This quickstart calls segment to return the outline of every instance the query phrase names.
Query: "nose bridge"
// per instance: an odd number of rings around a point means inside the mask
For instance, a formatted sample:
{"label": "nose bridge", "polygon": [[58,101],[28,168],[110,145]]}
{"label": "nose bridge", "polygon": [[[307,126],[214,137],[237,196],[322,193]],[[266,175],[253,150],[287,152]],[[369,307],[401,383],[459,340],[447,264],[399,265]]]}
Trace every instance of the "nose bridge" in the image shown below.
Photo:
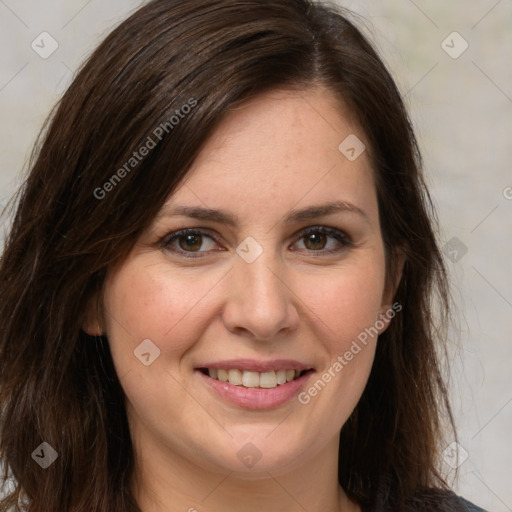
{"label": "nose bridge", "polygon": [[247,263],[243,261],[238,262],[240,269],[240,273],[244,276],[243,280],[246,288],[244,295],[248,298],[263,304],[272,301],[278,302],[284,298],[281,288],[282,284],[276,277],[279,273],[278,264],[277,266],[274,258],[268,254],[260,256],[255,262]]}
{"label": "nose bridge", "polygon": [[[292,327],[297,319],[291,293],[287,286],[283,283],[282,278],[285,269],[283,264],[270,247],[258,249],[258,256],[255,251],[255,245],[250,240],[245,248],[249,250],[237,257],[230,278],[228,300],[225,311],[225,324],[231,330],[241,330],[250,331],[255,338],[262,339],[269,339],[273,337],[282,329]],[[244,249],[243,242],[237,252]],[[252,257],[243,257],[249,254]]]}
{"label": "nose bridge", "polygon": [[258,240],[248,235],[236,249],[238,257],[235,266],[237,271],[251,288],[256,287],[254,291],[268,292],[268,288],[276,287],[280,284],[275,282],[275,275],[280,269],[283,273],[277,252],[274,247],[272,236],[263,237],[259,235]]}

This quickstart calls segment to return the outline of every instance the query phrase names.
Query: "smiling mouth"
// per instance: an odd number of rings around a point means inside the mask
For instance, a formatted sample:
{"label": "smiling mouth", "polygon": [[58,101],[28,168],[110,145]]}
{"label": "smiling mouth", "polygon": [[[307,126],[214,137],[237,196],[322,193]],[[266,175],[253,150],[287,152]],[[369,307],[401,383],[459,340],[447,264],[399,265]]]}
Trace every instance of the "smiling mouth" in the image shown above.
{"label": "smiling mouth", "polygon": [[272,389],[298,379],[307,373],[312,372],[312,369],[305,370],[285,369],[274,371],[259,372],[236,369],[219,369],[199,368],[199,371],[205,375],[215,380],[228,383],[235,386],[249,388]]}

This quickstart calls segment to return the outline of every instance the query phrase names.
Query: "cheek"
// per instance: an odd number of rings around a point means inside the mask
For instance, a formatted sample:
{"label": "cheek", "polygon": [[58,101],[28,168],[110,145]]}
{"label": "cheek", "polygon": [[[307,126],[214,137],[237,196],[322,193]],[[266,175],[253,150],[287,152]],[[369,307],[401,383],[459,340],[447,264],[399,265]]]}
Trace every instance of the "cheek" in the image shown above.
{"label": "cheek", "polygon": [[315,330],[318,338],[324,341],[329,351],[339,353],[345,350],[356,337],[367,328],[375,325],[381,311],[384,282],[384,271],[383,266],[375,263],[348,266],[337,272],[331,271],[321,276],[314,276],[304,277],[299,280],[297,295],[301,298],[308,311],[311,323],[310,328]]}
{"label": "cheek", "polygon": [[105,296],[105,305],[107,320],[106,330],[110,341],[114,359],[123,357],[123,353],[133,354],[133,350],[144,340],[149,339],[163,352],[177,355],[183,353],[194,338],[194,330],[201,330],[201,318],[206,315],[207,296],[223,276],[203,274],[199,278],[185,269],[178,273],[170,271],[163,263],[142,265],[133,263],[123,266],[122,270],[108,281]]}
{"label": "cheek", "polygon": [[[115,367],[128,401],[127,406],[135,409],[139,417],[152,419],[153,424],[166,424],[169,420],[169,408],[173,410],[173,417],[180,417],[182,422],[186,423],[189,412],[180,377],[179,365],[183,356],[196,342],[204,328],[207,311],[207,298],[209,293],[222,276],[203,274],[200,279],[185,271],[172,272],[163,264],[148,264],[134,261],[124,265],[122,269],[108,280],[104,300],[106,312],[106,330]],[[151,340],[160,352],[153,362],[146,366],[138,359],[134,353],[144,340]],[[154,349],[149,346],[150,358]]]}
{"label": "cheek", "polygon": [[374,267],[353,267],[345,271],[330,275],[329,279],[317,280],[316,288],[308,287],[308,299],[304,301],[309,307],[308,316],[311,330],[322,345],[326,356],[323,360],[323,366],[299,396],[299,402],[310,412],[308,428],[322,432],[321,439],[335,435],[346,421],[356,406],[363,392],[369,377],[374,359],[377,340],[375,333],[375,324],[379,317],[384,277],[378,266]]}

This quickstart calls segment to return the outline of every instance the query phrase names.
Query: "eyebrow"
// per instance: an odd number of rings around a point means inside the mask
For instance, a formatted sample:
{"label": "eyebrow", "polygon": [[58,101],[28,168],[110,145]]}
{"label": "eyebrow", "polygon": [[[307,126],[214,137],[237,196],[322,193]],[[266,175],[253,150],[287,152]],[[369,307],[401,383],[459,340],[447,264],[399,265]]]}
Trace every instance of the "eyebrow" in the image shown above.
{"label": "eyebrow", "polygon": [[[368,223],[370,223],[369,217],[365,211],[350,202],[344,201],[335,201],[328,203],[310,206],[303,209],[293,210],[287,215],[284,220],[285,224],[292,224],[325,216],[337,213],[348,213],[355,214],[361,217]],[[176,206],[164,208],[158,218],[178,216],[184,216],[200,220],[217,222],[228,226],[235,227],[239,222],[239,217],[224,210],[214,209],[203,207]]]}

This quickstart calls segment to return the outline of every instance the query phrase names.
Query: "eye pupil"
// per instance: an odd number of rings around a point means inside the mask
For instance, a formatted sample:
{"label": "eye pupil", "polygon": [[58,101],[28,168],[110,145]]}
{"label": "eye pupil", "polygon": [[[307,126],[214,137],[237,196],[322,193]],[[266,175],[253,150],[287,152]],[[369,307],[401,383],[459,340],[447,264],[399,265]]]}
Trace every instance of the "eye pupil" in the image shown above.
{"label": "eye pupil", "polygon": [[202,244],[202,236],[194,234],[187,234],[180,237],[179,242],[180,248],[184,250],[196,250],[200,248]]}
{"label": "eye pupil", "polygon": [[324,248],[326,244],[326,240],[327,236],[322,233],[311,233],[306,236],[306,242],[305,244],[308,249],[317,250]]}

